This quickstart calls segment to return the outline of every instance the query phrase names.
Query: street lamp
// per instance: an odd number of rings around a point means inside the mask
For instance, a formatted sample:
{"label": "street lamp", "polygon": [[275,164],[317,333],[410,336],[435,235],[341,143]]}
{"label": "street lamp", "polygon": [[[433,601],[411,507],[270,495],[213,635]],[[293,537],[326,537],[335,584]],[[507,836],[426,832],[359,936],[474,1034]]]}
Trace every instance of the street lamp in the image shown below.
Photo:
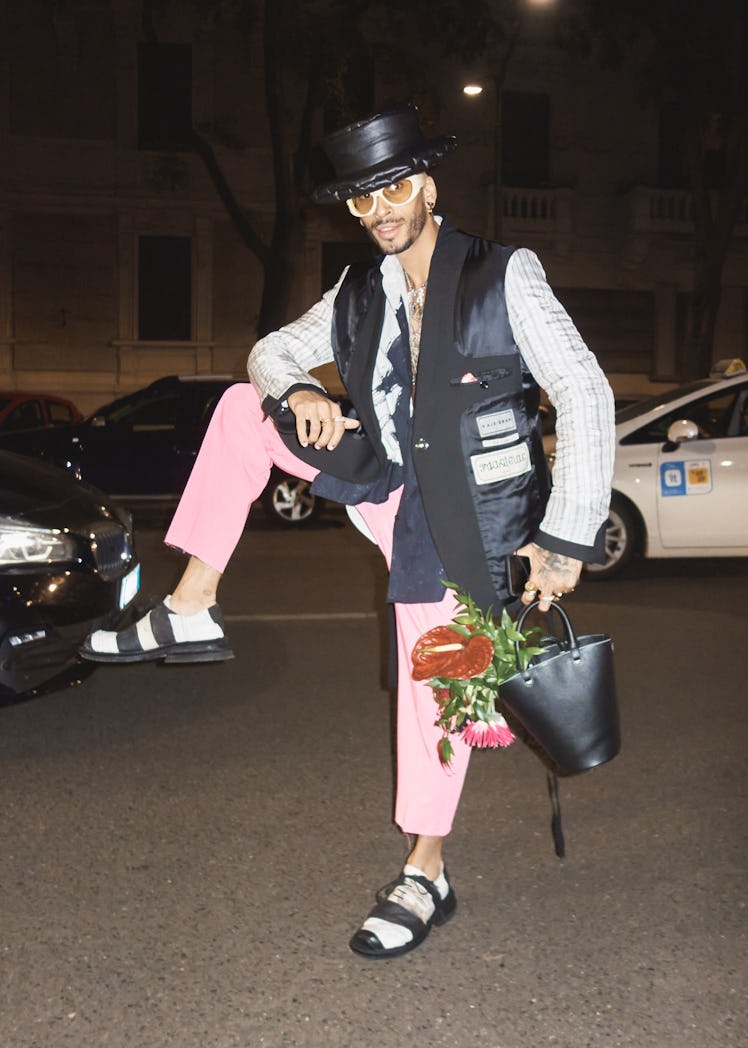
{"label": "street lamp", "polygon": [[469,98],[477,98],[482,94],[484,83],[491,82],[494,90],[493,141],[494,155],[493,202],[493,238],[500,242],[502,235],[503,203],[502,198],[502,88],[506,75],[508,66],[522,29],[526,8],[544,8],[553,6],[557,0],[521,0],[511,31],[508,35],[503,55],[501,55],[496,72],[479,78],[464,85],[463,92]]}
{"label": "street lamp", "polygon": [[493,179],[493,239],[500,242],[502,235],[502,214],[503,210],[502,191],[502,135],[501,126],[502,122],[501,105],[501,81],[499,76],[487,76],[463,85],[463,92],[467,97],[476,98],[482,94],[484,89],[483,84],[489,82],[493,84],[494,94],[493,139],[494,164]]}

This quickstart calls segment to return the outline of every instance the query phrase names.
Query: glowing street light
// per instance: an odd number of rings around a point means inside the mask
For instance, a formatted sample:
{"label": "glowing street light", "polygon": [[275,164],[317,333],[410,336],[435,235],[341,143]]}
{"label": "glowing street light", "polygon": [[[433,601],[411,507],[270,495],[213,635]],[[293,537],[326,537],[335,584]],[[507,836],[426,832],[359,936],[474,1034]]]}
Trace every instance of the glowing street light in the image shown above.
{"label": "glowing street light", "polygon": [[470,98],[478,98],[483,92],[485,83],[489,82],[494,86],[493,140],[494,168],[493,179],[493,238],[497,241],[501,241],[502,231],[502,213],[503,209],[502,192],[502,143],[501,82],[504,77],[496,76],[486,76],[463,85],[463,93]]}
{"label": "glowing street light", "polygon": [[502,189],[502,88],[509,62],[520,33],[525,15],[522,8],[544,8],[553,6],[558,0],[522,0],[515,22],[497,72],[479,78],[465,84],[462,89],[464,94],[470,98],[479,97],[483,92],[485,83],[489,82],[493,85],[494,93],[493,136],[494,162],[493,197],[493,235],[495,240],[500,241],[502,234],[502,214],[503,210]]}

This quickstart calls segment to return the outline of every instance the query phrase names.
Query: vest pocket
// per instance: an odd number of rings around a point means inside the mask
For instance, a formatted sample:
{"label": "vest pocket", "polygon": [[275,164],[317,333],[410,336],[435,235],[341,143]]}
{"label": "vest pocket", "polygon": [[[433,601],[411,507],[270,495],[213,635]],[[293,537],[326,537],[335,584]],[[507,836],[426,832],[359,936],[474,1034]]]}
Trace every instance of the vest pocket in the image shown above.
{"label": "vest pocket", "polygon": [[452,377],[449,381],[451,386],[468,386],[477,385],[479,389],[486,390],[490,388],[493,384],[512,377],[515,372],[511,369],[502,367],[486,370],[466,371],[460,375]]}
{"label": "vest pocket", "polygon": [[504,566],[499,568],[498,559],[522,544],[538,525],[541,511],[534,448],[531,438],[531,429],[521,396],[486,398],[463,411],[460,422],[460,437],[467,470],[467,478],[482,544],[496,586]]}
{"label": "vest pocket", "polygon": [[454,372],[449,379],[449,395],[450,406],[462,411],[487,398],[509,397],[522,387],[522,379],[518,353],[512,356],[474,357],[460,356],[459,363],[452,363],[450,367]]}

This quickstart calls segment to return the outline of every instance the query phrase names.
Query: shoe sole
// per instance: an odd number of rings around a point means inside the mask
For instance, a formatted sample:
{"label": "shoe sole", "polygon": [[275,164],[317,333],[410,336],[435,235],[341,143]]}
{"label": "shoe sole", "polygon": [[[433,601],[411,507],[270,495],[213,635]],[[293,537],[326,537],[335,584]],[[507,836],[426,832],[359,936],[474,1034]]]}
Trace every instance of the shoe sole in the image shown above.
{"label": "shoe sole", "polygon": [[80,650],[79,655],[87,661],[112,664],[123,663],[134,663],[152,661],[163,661],[167,663],[204,663],[226,661],[235,658],[233,650],[227,643],[196,642],[194,643],[182,643],[139,652],[103,653],[90,650]]}

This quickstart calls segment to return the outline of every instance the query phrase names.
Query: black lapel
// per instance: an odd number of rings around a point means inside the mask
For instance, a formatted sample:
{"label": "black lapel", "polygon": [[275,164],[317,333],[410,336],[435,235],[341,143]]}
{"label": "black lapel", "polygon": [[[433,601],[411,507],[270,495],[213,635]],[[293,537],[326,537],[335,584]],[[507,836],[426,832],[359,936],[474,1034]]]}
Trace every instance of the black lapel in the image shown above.
{"label": "black lapel", "polygon": [[[429,402],[426,391],[438,388],[437,374],[440,368],[448,366],[453,351],[454,309],[457,288],[471,239],[453,227],[447,219],[443,219],[430,265],[422,328],[416,387],[416,405],[419,418],[428,417]],[[424,388],[425,396],[419,399],[419,388]],[[441,352],[443,346],[448,352]]]}
{"label": "black lapel", "polygon": [[380,274],[378,284],[374,291],[370,305],[358,330],[352,348],[350,365],[347,377],[347,389],[357,411],[364,431],[372,437],[372,441],[380,461],[385,462],[386,456],[379,437],[379,424],[374,410],[372,393],[373,375],[384,317],[385,303],[386,299]]}

